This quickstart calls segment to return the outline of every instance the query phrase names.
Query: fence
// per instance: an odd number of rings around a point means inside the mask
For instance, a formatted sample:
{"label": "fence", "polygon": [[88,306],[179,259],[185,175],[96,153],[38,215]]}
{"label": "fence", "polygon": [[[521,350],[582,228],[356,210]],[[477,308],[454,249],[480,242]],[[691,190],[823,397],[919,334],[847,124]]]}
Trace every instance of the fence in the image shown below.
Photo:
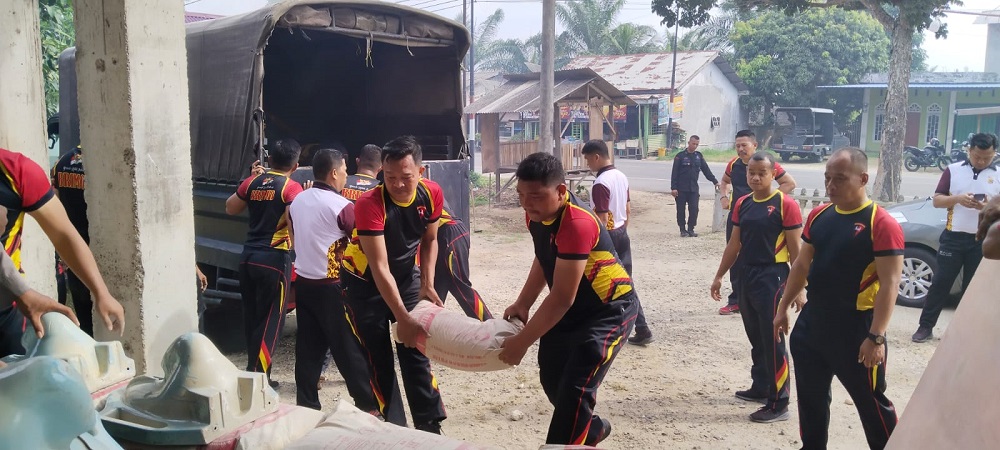
{"label": "fence", "polygon": [[[500,166],[501,171],[513,171],[521,161],[529,155],[538,152],[538,140],[533,141],[513,141],[501,142],[499,145]],[[581,152],[583,145],[583,141],[579,141],[571,143],[561,143],[561,161],[565,170],[573,170],[586,168],[586,162]],[[609,142],[609,148],[613,148],[613,142]]]}

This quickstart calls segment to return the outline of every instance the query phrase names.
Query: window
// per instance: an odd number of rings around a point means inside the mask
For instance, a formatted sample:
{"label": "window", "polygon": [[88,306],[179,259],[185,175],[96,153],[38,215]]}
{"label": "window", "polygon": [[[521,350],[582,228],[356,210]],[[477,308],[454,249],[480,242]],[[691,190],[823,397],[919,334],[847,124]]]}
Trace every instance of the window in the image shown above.
{"label": "window", "polygon": [[881,104],[876,107],[875,123],[874,130],[874,141],[881,141],[884,128],[885,110],[884,104]]}
{"label": "window", "polygon": [[933,139],[939,137],[939,127],[942,108],[937,103],[930,105],[927,109],[928,114],[927,118],[926,137],[925,141],[929,142]]}

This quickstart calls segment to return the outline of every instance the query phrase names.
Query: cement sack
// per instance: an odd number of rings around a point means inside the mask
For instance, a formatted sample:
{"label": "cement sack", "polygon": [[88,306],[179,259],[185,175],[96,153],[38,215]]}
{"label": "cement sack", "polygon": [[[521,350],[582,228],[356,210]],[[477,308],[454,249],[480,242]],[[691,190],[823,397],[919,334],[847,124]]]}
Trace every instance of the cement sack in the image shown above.
{"label": "cement sack", "polygon": [[[445,309],[427,301],[421,301],[410,313],[429,334],[430,338],[421,338],[417,344],[417,348],[430,359],[436,363],[455,369],[473,372],[495,371],[513,367],[500,361],[498,357],[505,339],[518,333],[523,329],[523,325],[519,320],[509,321],[501,319],[491,319],[484,322],[469,317],[459,312]],[[391,325],[394,340],[399,341],[396,335],[395,323]]]}
{"label": "cement sack", "polygon": [[478,450],[491,448],[468,443],[443,436],[407,428],[384,422],[369,414],[364,412],[341,400],[334,411],[313,430],[300,439],[290,444],[287,450],[338,449],[351,450],[362,449],[449,450]]}

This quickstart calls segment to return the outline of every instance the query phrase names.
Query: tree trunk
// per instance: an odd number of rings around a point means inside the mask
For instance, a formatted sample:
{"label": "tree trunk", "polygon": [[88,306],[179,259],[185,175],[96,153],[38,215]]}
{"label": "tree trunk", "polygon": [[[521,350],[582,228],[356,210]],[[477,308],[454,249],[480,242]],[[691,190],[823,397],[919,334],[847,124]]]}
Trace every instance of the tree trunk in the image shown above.
{"label": "tree trunk", "polygon": [[902,9],[907,7],[900,4],[900,14],[893,28],[889,29],[891,36],[891,49],[884,129],[881,143],[879,167],[872,189],[872,195],[875,200],[882,202],[896,202],[901,200],[900,190],[902,166],[902,156],[904,145],[906,121],[908,105],[908,88],[912,57],[913,28],[906,21]]}

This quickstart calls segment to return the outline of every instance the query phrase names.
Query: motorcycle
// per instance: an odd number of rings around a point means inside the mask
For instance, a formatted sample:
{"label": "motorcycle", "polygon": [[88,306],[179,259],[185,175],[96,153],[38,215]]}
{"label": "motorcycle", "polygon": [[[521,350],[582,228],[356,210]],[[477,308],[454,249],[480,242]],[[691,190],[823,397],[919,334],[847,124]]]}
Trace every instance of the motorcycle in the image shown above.
{"label": "motorcycle", "polygon": [[[968,160],[968,154],[970,147],[970,142],[975,133],[969,133],[967,139],[961,143],[960,150],[958,147],[958,140],[953,140],[953,148],[951,157],[954,162],[963,162]],[[1000,153],[996,153],[990,165],[1000,167]]]}
{"label": "motorcycle", "polygon": [[951,158],[945,155],[945,150],[937,138],[933,138],[922,150],[912,146],[906,146],[904,149],[904,168],[909,171],[914,172],[924,167],[938,167],[942,172],[951,162]]}

